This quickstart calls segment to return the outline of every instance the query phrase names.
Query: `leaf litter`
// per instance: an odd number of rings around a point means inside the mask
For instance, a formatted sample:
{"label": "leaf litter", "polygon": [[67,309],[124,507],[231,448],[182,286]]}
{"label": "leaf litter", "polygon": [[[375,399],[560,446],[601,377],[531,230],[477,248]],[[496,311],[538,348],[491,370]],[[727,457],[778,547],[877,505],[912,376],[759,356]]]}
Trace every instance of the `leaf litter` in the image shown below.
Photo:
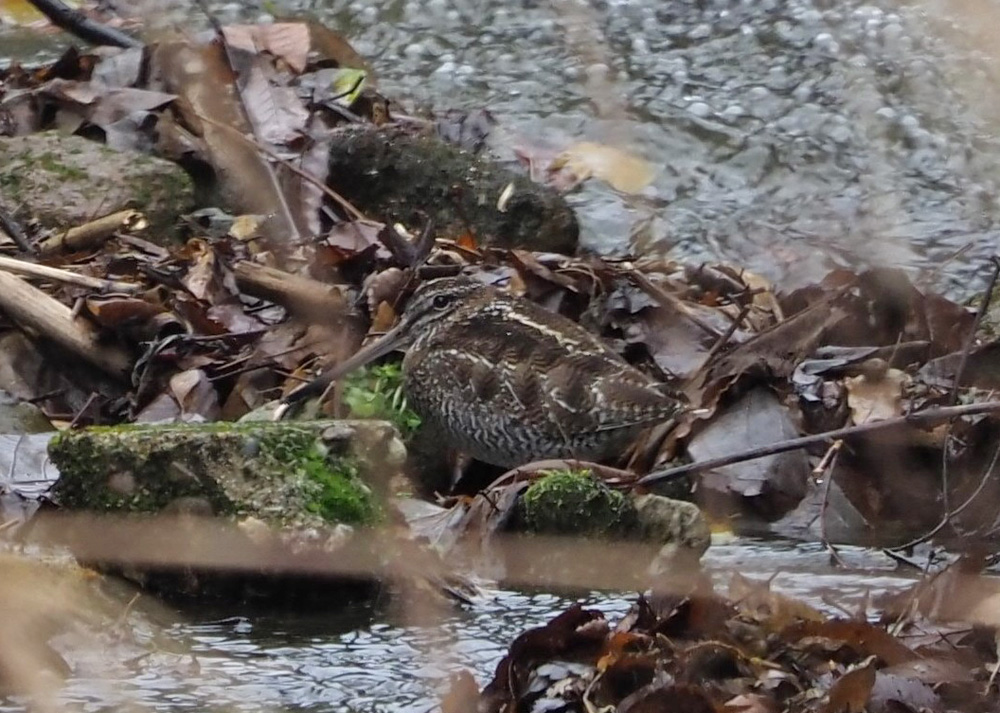
{"label": "leaf litter", "polygon": [[[413,239],[359,215],[329,190],[324,139],[339,122],[392,122],[369,68],[343,39],[314,22],[222,27],[223,40],[201,45],[180,41],[89,56],[71,49],[53,68],[28,71],[15,66],[0,73],[0,113],[13,136],[57,125],[122,146],[149,150],[213,173],[221,203],[235,212],[219,231],[188,222],[186,243],[154,244],[140,221],[125,222],[78,249],[54,242],[43,263],[59,270],[128,282],[129,294],[113,294],[65,281],[32,279],[31,289],[73,309],[73,323],[131,367],[125,378],[92,359],[67,378],[65,354],[50,349],[54,334],[5,321],[0,339],[6,390],[39,406],[57,425],[102,425],[133,421],[201,421],[242,417],[292,389],[310,368],[347,358],[369,332],[382,332],[394,324],[416,280],[460,272],[515,291],[598,331],[619,353],[687,398],[694,409],[663,442],[645,443],[646,470],[736,452],[769,441],[898,418],[950,402],[957,387],[961,403],[988,403],[996,388],[994,324],[973,335],[974,309],[920,290],[899,270],[834,271],[819,283],[787,292],[733,266],[559,255],[480,246],[474,237]],[[614,627],[597,611],[575,606],[517,638],[483,690],[462,676],[444,701],[444,710],[743,710],[992,710],[997,703],[995,630],[1000,623],[1000,594],[978,563],[962,559],[870,612],[835,619],[737,576],[725,597],[700,577],[685,589],[652,587]],[[994,544],[1000,532],[995,446],[1000,439],[995,416],[953,418],[948,426],[901,423],[889,434],[851,436],[823,478],[834,480],[843,502],[894,545],[936,529],[937,540],[959,551]],[[690,477],[688,495],[720,522],[780,522],[813,494],[826,447],[724,466]],[[486,558],[532,473],[502,475],[490,488],[454,495],[448,509],[424,517],[424,535],[448,556],[475,536]],[[602,146],[581,144],[540,163],[522,150],[541,180],[553,180],[553,168],[571,171],[566,186],[595,175],[626,192],[640,191],[653,175],[639,160]],[[483,115],[438,117],[436,132],[477,150],[496,121]],[[638,474],[594,468],[612,487],[632,488]],[[5,514],[12,497],[38,495],[10,478],[2,481]],[[834,517],[835,500],[823,494],[820,517]],[[951,473],[942,496],[940,463]],[[217,89],[235,86],[236,103]]]}

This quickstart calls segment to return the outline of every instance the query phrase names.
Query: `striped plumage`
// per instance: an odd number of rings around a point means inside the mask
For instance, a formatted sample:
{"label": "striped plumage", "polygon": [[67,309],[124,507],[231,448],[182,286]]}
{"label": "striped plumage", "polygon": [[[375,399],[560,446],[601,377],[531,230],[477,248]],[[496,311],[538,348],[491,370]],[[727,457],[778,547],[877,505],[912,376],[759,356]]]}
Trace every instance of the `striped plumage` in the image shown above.
{"label": "striped plumage", "polygon": [[325,377],[328,381],[394,349],[407,349],[403,364],[405,395],[418,415],[447,438],[447,445],[474,458],[497,466],[512,467],[541,458],[605,459],[616,455],[645,426],[669,419],[681,409],[679,403],[661,392],[656,381],[634,368],[578,324],[523,299],[465,277],[450,277],[425,282],[415,291],[396,327]]}

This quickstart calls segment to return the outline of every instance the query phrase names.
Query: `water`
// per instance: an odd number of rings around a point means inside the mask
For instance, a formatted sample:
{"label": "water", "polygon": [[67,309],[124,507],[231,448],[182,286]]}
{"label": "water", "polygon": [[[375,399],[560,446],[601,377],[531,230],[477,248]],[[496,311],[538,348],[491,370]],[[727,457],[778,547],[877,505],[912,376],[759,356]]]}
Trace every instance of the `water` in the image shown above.
{"label": "water", "polygon": [[[626,613],[635,595],[593,593],[577,600],[551,594],[492,590],[472,606],[449,609],[440,621],[425,625],[406,624],[384,610],[358,604],[334,614],[288,614],[252,617],[207,615],[207,621],[155,607],[136,606],[127,625],[115,631],[78,631],[58,636],[53,643],[74,670],[60,699],[87,711],[137,710],[176,711],[432,711],[451,674],[463,669],[471,671],[481,685],[487,682],[511,641],[526,629],[541,625],[575,601],[600,609],[612,623]],[[831,614],[854,610],[871,595],[899,591],[913,582],[893,572],[891,560],[856,547],[840,551],[852,570],[833,570],[821,546],[776,541],[738,540],[712,547],[705,562],[723,591],[733,571],[761,581],[773,578],[772,589],[801,599]],[[0,705],[0,711],[22,710],[16,705]]]}
{"label": "water", "polygon": [[[761,271],[788,287],[819,278],[832,265],[894,264],[959,298],[976,289],[984,257],[997,250],[997,182],[1000,172],[998,68],[988,27],[1000,27],[987,5],[976,18],[956,18],[947,0],[905,3],[813,0],[743,0],[702,2],[534,0],[498,4],[489,0],[287,1],[279,4],[289,15],[311,11],[342,30],[377,69],[383,91],[409,108],[489,108],[501,123],[492,148],[509,161],[515,147],[561,146],[584,138],[635,151],[658,167],[658,178],[641,196],[622,196],[593,181],[570,198],[581,214],[585,246],[604,252],[655,252],[693,259],[726,259]],[[384,613],[361,607],[328,617],[289,616],[194,621],[174,612],[143,620],[138,633],[64,636],[55,643],[74,668],[63,698],[85,710],[299,710],[418,711],[430,709],[449,672],[465,666],[484,684],[514,636],[563,610],[570,601],[550,594],[495,591],[468,609],[455,611],[434,626],[403,625]],[[857,570],[833,570],[819,546],[743,541],[711,549],[707,560],[722,576],[734,570],[762,580],[777,575],[774,588],[830,610],[831,599],[849,608],[868,592],[897,590],[909,583],[877,555],[849,548],[842,552]],[[58,51],[58,41],[0,32],[0,53],[46,59]],[[614,620],[628,608],[628,596],[593,595],[587,599]],[[264,12],[248,3],[216,4],[222,20],[253,19]],[[155,18],[166,24],[189,24],[193,11],[174,2],[171,16],[158,1]]]}

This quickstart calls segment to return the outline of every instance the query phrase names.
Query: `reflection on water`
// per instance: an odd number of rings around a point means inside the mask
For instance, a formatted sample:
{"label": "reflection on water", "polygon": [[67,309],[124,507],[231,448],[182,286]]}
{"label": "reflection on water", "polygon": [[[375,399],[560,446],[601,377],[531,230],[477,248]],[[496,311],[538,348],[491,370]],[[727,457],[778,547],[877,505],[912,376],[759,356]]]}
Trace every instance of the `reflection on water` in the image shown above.
{"label": "reflection on water", "polygon": [[[480,684],[487,682],[510,642],[525,629],[541,625],[575,600],[544,593],[493,591],[470,608],[452,611],[440,624],[412,627],[397,622],[383,612],[359,605],[332,616],[291,615],[223,618],[196,622],[159,621],[141,623],[134,639],[111,638],[100,648],[67,637],[55,642],[75,671],[63,698],[88,710],[258,710],[431,711],[450,674],[462,669],[472,670]],[[869,595],[898,590],[911,582],[892,573],[890,560],[858,548],[844,548],[842,554],[855,571],[832,570],[826,553],[820,546],[744,540],[711,548],[706,561],[723,590],[732,571],[761,580],[774,577],[774,588],[836,615],[835,604],[850,609]],[[603,612],[613,622],[628,610],[633,596],[593,594],[578,600]]]}

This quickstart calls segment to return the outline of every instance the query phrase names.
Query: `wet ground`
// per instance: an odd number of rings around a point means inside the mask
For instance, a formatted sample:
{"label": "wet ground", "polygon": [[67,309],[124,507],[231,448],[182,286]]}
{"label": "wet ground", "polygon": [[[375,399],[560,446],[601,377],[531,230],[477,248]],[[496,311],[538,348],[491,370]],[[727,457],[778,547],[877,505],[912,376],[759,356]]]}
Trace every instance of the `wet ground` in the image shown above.
{"label": "wet ground", "polygon": [[[488,681],[510,642],[527,627],[540,626],[575,600],[601,610],[612,623],[626,612],[633,598],[596,593],[574,600],[548,594],[493,590],[474,605],[455,610],[441,622],[425,626],[400,625],[393,617],[361,605],[321,616],[223,617],[200,621],[140,604],[120,633],[80,634],[59,637],[54,643],[74,670],[61,699],[86,711],[355,711],[362,712],[432,711],[452,672],[469,669],[481,684]],[[834,570],[823,547],[775,541],[742,540],[712,547],[706,561],[723,591],[733,571],[758,580],[774,578],[772,587],[835,615],[837,605],[852,611],[870,595],[898,591],[912,582],[895,574],[889,559],[857,548],[844,548],[841,554],[855,570]],[[0,711],[19,711],[23,708],[0,703]]]}
{"label": "wet ground", "polygon": [[[408,109],[489,108],[501,123],[493,147],[509,159],[514,145],[561,147],[580,138],[609,143],[639,154],[659,167],[658,179],[642,196],[625,197],[594,183],[572,197],[583,219],[586,246],[603,251],[659,252],[701,259],[726,259],[766,273],[786,287],[817,278],[831,265],[899,264],[959,297],[975,290],[984,257],[997,250],[1000,144],[996,132],[998,67],[981,29],[1000,25],[1000,16],[959,17],[957,1],[890,3],[760,0],[691,2],[422,0],[281,2],[288,14],[313,11],[342,29],[375,66],[385,94],[401,98]],[[137,708],[161,710],[427,710],[436,688],[455,666],[469,666],[483,683],[514,635],[560,611],[568,602],[552,595],[498,592],[435,628],[404,627],[364,609],[321,620],[290,617],[165,623],[140,646],[110,653],[76,648],[67,698],[87,710]],[[828,595],[858,599],[867,591],[902,587],[882,558],[848,550],[858,571],[833,571],[818,547],[746,542],[712,549],[709,560],[721,573],[735,569],[764,580],[781,568],[776,587],[821,605]],[[0,33],[0,54],[50,57],[59,43]],[[612,619],[625,611],[627,599],[591,597]],[[219,7],[224,20],[259,15],[235,2]],[[179,10],[173,19],[188,22],[194,10]]]}

